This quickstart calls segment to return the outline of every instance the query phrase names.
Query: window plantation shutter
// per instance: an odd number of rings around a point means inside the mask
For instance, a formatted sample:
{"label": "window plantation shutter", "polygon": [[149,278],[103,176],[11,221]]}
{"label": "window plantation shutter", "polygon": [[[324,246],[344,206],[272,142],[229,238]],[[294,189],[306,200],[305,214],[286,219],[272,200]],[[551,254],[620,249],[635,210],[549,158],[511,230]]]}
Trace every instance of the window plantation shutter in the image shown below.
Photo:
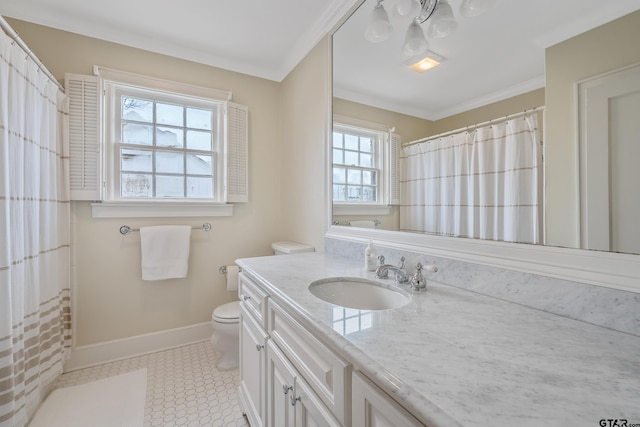
{"label": "window plantation shutter", "polygon": [[230,102],[226,102],[226,128],[227,134],[226,161],[225,165],[226,173],[226,181],[225,185],[226,195],[226,202],[230,203],[241,202],[248,202],[248,108],[244,106]]}
{"label": "window plantation shutter", "polygon": [[400,161],[401,139],[400,135],[393,133],[389,133],[389,149],[388,151],[389,165],[388,169],[389,173],[389,196],[388,205],[400,205]]}
{"label": "window plantation shutter", "polygon": [[65,91],[69,101],[68,139],[70,162],[70,200],[86,200],[97,201],[102,199],[101,136],[100,128],[101,106],[100,102],[101,82],[100,77],[66,73],[65,78]]}

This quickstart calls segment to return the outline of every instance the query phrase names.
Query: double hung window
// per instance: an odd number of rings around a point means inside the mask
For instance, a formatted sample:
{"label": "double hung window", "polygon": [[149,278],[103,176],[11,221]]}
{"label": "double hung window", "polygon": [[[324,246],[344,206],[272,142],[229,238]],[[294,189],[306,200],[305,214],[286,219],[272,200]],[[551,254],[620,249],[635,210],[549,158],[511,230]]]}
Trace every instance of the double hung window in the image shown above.
{"label": "double hung window", "polygon": [[113,169],[111,180],[111,195],[113,199],[209,200],[220,201],[220,167],[218,163],[221,134],[219,113],[222,109],[219,102],[205,101],[173,94],[168,94],[109,83],[106,91],[113,94],[108,100],[113,104],[108,108],[107,121],[113,125],[111,150]]}
{"label": "double hung window", "polygon": [[333,203],[348,203],[377,204],[381,202],[383,187],[381,179],[383,172],[382,142],[384,137],[383,133],[360,128],[342,125],[334,123],[333,134]]}

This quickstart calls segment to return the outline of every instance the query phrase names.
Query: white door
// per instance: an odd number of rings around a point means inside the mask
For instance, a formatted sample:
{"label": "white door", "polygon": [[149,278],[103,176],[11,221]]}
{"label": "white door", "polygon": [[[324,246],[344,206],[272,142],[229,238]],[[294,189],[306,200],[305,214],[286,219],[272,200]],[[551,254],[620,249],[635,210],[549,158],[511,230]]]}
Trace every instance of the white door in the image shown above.
{"label": "white door", "polygon": [[640,168],[638,164],[640,157],[640,65],[623,69],[581,82],[578,86],[579,100],[579,127],[581,219],[581,248],[634,253],[640,253],[640,185]]}

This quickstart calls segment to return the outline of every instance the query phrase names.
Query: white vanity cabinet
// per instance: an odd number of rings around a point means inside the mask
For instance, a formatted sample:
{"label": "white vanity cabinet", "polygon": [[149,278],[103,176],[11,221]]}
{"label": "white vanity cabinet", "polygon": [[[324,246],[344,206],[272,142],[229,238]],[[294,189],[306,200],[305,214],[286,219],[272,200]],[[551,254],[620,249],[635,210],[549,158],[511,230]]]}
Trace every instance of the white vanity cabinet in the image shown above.
{"label": "white vanity cabinet", "polygon": [[354,372],[352,379],[352,415],[353,427],[424,427],[426,426],[414,418],[411,414],[398,404],[366,377],[359,372]]}
{"label": "white vanity cabinet", "polygon": [[239,294],[241,299],[240,322],[240,400],[252,427],[392,427],[424,426],[368,379],[358,372],[352,372],[352,364],[334,352],[317,337],[304,327],[286,310],[286,306],[273,299],[264,288],[243,272],[240,276]]}
{"label": "white vanity cabinet", "polygon": [[239,341],[240,367],[239,372],[240,376],[239,397],[248,419],[252,427],[265,427],[266,411],[266,346],[269,337],[264,328],[264,313],[267,295],[264,291],[246,277],[240,276],[238,292],[241,300],[240,305]]}

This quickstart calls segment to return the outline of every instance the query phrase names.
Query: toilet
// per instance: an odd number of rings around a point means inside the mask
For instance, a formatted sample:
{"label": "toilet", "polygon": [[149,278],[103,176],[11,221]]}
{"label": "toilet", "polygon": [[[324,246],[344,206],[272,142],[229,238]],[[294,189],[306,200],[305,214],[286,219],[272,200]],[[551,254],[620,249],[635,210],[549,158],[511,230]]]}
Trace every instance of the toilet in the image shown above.
{"label": "toilet", "polygon": [[[239,308],[240,301],[235,301],[223,304],[215,308],[212,313],[212,318],[213,332],[211,340],[214,350],[221,354],[216,364],[217,370],[229,370],[236,369],[239,365]],[[296,242],[285,241],[272,243],[273,255],[284,255],[308,252],[314,252],[314,247]]]}

